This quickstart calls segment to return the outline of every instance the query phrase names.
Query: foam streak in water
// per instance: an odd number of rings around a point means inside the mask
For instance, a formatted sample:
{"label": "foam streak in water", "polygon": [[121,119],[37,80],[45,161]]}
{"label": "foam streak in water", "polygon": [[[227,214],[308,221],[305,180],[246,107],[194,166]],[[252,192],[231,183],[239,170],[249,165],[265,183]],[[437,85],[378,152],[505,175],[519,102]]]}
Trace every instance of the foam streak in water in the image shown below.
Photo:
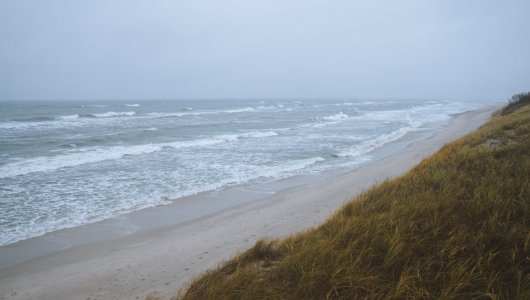
{"label": "foam streak in water", "polygon": [[110,112],[102,113],[95,113],[91,114],[92,116],[97,117],[107,117],[124,116],[131,116],[135,115],[135,113],[134,111],[120,112],[108,111]]}
{"label": "foam streak in water", "polygon": [[38,157],[22,161],[10,163],[0,167],[0,178],[5,178],[32,173],[39,172],[50,171],[66,167],[71,167],[108,160],[114,160],[128,156],[147,154],[160,151],[167,148],[179,149],[182,148],[207,146],[227,142],[231,142],[247,138],[259,138],[275,136],[278,133],[270,131],[255,131],[241,134],[231,134],[219,135],[208,138],[199,139],[166,143],[149,144],[126,146],[100,147],[96,147],[80,149],[77,152],[55,156],[48,156]]}

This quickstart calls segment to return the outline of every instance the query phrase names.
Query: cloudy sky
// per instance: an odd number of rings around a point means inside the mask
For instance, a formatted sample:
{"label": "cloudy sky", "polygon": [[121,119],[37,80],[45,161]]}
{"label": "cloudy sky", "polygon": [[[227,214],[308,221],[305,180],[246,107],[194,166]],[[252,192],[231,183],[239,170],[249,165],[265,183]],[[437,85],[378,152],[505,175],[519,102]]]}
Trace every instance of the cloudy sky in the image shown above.
{"label": "cloudy sky", "polygon": [[0,99],[122,99],[219,98],[416,98],[505,99],[515,93],[530,90],[530,26],[527,21],[530,10],[530,1],[448,0],[418,1],[296,0],[160,0],[156,1],[118,0],[1,0],[0,5]]}

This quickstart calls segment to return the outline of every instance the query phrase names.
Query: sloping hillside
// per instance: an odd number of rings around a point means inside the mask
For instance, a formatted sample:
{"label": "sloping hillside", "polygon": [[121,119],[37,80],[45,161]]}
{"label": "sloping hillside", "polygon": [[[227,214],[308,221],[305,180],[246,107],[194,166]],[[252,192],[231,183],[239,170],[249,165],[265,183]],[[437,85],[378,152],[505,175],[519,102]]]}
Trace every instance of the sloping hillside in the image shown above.
{"label": "sloping hillside", "polygon": [[448,145],[401,177],[377,185],[347,204],[321,226],[282,240],[261,240],[252,248],[192,282],[178,297],[182,299],[338,299],[379,299],[383,298],[404,299],[416,298],[429,299],[530,299],[530,106],[525,103],[513,103],[512,107],[493,117],[491,121],[475,132]]}

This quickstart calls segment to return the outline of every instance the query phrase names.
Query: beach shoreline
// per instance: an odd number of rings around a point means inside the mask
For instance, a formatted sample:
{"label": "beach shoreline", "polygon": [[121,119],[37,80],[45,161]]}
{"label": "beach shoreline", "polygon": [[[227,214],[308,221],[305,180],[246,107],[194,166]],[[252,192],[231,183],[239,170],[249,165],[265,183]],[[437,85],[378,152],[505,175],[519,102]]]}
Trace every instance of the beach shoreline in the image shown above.
{"label": "beach shoreline", "polygon": [[[192,278],[251,245],[261,237],[281,237],[321,223],[345,202],[363,190],[382,180],[402,174],[447,143],[466,133],[473,131],[488,120],[492,112],[500,107],[492,106],[456,115],[447,126],[431,136],[407,136],[395,143],[403,143],[401,148],[393,153],[380,154],[382,158],[349,172],[337,176],[305,178],[292,178],[260,191],[238,187],[217,192],[186,197],[178,201],[195,201],[200,197],[210,196],[226,207],[211,207],[211,211],[193,212],[180,211],[192,217],[177,224],[170,222],[165,224],[159,220],[171,219],[176,210],[162,206],[129,214],[117,223],[107,225],[115,229],[121,226],[124,232],[114,231],[115,235],[104,226],[79,226],[62,232],[73,240],[82,239],[83,243],[64,245],[67,250],[51,249],[50,254],[23,262],[0,270],[0,298],[11,299],[74,299],[125,299],[144,298],[153,291],[164,297],[170,296]],[[45,244],[36,239],[15,243],[24,247],[11,246],[14,257],[0,252],[3,261],[16,259],[16,255],[24,255],[20,249],[33,249],[42,250]],[[127,218],[136,220],[138,224],[129,224]],[[90,240],[90,231],[93,227],[94,240]],[[106,232],[110,235],[101,239],[101,234]],[[134,234],[127,234],[126,230],[133,230]],[[133,227],[140,226],[142,230]]]}

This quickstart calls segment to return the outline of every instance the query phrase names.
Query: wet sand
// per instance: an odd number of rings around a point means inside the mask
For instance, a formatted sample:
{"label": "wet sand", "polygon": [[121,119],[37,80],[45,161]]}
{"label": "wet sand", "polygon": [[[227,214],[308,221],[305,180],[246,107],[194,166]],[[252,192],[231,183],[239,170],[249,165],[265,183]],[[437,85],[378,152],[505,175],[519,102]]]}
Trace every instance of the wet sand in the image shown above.
{"label": "wet sand", "polygon": [[[409,135],[396,142],[407,146],[381,159],[344,174],[332,176],[310,176],[302,178],[293,178],[266,185],[240,186],[218,192],[211,192],[183,198],[171,205],[142,210],[125,216],[57,232],[40,238],[30,239],[0,250],[0,265],[9,266],[0,270],[0,299],[143,299],[152,292],[169,299],[190,279],[250,246],[260,237],[281,237],[310,227],[322,222],[344,203],[363,190],[384,179],[402,174],[447,143],[477,128],[485,122],[498,107],[489,107],[457,115],[445,128],[431,136]],[[210,204],[206,207],[185,204],[201,202]]]}

